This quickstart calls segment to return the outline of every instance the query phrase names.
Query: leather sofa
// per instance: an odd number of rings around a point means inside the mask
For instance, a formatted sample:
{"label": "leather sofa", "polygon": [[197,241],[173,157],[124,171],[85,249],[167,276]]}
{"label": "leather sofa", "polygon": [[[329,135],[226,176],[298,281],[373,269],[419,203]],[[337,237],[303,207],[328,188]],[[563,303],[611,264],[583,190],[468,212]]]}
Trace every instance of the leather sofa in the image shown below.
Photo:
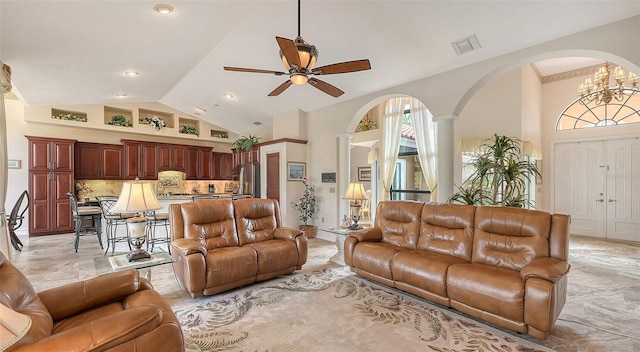
{"label": "leather sofa", "polygon": [[5,351],[23,352],[35,351],[184,351],[183,335],[179,322],[171,309],[151,286],[147,280],[139,276],[138,271],[132,270],[120,272],[50,289],[36,293],[29,280],[0,253],[0,303],[13,311],[29,316],[31,322],[30,331]]}
{"label": "leather sofa", "polygon": [[345,241],[344,249],[345,261],[352,271],[364,277],[410,293],[505,328],[541,339],[546,339],[565,303],[567,295],[567,275],[570,269],[568,261],[569,216],[525,209],[504,207],[476,207],[468,205],[425,203],[405,201],[385,201],[379,203],[373,228],[350,232]]}
{"label": "leather sofa", "polygon": [[205,295],[211,295],[231,289],[293,272],[300,269],[307,259],[307,239],[300,230],[282,227],[278,201],[270,199],[247,198],[235,200],[223,199],[200,199],[193,202],[170,205],[171,254],[175,260],[174,270],[181,285],[193,298]]}

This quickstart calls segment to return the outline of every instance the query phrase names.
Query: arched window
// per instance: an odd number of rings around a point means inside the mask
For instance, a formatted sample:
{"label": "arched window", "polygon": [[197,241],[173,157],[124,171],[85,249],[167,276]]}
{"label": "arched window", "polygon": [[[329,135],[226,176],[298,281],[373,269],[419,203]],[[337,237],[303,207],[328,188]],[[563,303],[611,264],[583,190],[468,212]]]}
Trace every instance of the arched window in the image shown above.
{"label": "arched window", "polygon": [[581,98],[577,99],[565,109],[558,119],[556,126],[557,131],[583,128],[600,127],[640,122],[640,94],[637,94],[639,90],[624,89],[625,97],[621,102],[614,99],[608,104],[598,104],[594,101],[586,104],[581,102]]}

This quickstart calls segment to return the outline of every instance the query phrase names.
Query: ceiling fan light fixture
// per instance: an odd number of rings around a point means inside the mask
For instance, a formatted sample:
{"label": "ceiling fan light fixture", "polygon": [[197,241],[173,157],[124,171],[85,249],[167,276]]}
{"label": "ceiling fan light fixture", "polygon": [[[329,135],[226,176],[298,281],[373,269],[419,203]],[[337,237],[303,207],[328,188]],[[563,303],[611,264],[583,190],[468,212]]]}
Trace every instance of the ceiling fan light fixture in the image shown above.
{"label": "ceiling fan light fixture", "polygon": [[[300,69],[305,69],[311,71],[315,66],[318,56],[318,51],[315,46],[312,45],[305,42],[301,37],[296,37],[295,43],[298,53],[300,60],[301,65]],[[280,50],[281,59],[287,71],[291,70],[291,66],[288,62],[286,58]]]}
{"label": "ceiling fan light fixture", "polygon": [[303,85],[307,83],[308,79],[308,78],[305,74],[299,73],[294,73],[290,78],[291,82],[295,85]]}

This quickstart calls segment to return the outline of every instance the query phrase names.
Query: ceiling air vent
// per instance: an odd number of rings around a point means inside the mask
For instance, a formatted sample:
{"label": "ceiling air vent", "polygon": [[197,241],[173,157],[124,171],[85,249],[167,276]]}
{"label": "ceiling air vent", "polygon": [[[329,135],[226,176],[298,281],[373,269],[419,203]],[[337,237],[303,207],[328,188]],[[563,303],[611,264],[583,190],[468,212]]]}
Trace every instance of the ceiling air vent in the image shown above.
{"label": "ceiling air vent", "polygon": [[254,122],[253,124],[257,126],[262,125],[262,122],[258,121]]}
{"label": "ceiling air vent", "polygon": [[458,40],[451,42],[451,44],[455,52],[459,55],[481,48],[480,44],[475,34],[468,36]]}

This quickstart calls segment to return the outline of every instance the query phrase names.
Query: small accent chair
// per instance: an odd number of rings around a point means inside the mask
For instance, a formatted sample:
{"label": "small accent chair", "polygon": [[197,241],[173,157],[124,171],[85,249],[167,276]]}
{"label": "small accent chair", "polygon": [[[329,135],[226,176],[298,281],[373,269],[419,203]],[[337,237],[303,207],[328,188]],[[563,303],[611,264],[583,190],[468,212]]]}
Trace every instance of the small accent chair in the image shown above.
{"label": "small accent chair", "polygon": [[89,206],[79,207],[77,199],[73,192],[68,192],[67,194],[70,199],[75,227],[75,237],[74,244],[75,252],[79,251],[78,250],[80,236],[91,234],[87,231],[91,229],[97,237],[101,248],[103,248],[102,241],[102,225],[101,221],[102,213],[100,206]]}
{"label": "small accent chair", "polygon": [[[16,229],[20,228],[23,222],[25,213],[29,207],[29,195],[26,189],[19,197],[14,206],[9,216],[7,217],[8,227],[10,238],[13,248],[20,251],[23,246],[23,244],[17,236],[15,232]],[[26,200],[25,204],[22,203]]]}
{"label": "small accent chair", "polygon": [[180,324],[171,308],[145,278],[140,276],[138,270],[127,270],[36,292],[27,278],[0,253],[0,304],[31,319],[31,325],[29,331],[13,345],[7,348],[5,352],[67,351],[178,352],[184,351],[184,339]]}
{"label": "small accent chair", "polygon": [[[135,216],[135,214],[119,213],[112,212],[112,209],[117,202],[118,198],[114,196],[98,196],[97,198],[99,202],[103,217],[106,223],[105,229],[106,233],[106,243],[105,256],[107,253],[111,245],[112,250],[111,254],[114,254],[116,243],[121,242],[127,242],[130,251],[131,249],[131,244],[129,243],[128,230],[126,230],[126,221],[127,219]],[[118,237],[117,230],[120,225],[124,225],[125,227],[126,235]]]}
{"label": "small accent chair", "polygon": [[[166,243],[169,253],[171,253],[170,239],[169,224],[169,213],[159,213],[155,211],[149,211],[144,213],[145,218],[146,216],[147,222],[147,249],[153,250],[155,244]],[[164,227],[165,235],[161,237],[156,236],[156,228],[160,226]]]}
{"label": "small accent chair", "polygon": [[368,219],[371,220],[371,209],[370,211],[371,205],[371,198],[372,190],[368,188],[365,192],[367,199],[363,200],[360,209],[360,215],[362,220]]}

